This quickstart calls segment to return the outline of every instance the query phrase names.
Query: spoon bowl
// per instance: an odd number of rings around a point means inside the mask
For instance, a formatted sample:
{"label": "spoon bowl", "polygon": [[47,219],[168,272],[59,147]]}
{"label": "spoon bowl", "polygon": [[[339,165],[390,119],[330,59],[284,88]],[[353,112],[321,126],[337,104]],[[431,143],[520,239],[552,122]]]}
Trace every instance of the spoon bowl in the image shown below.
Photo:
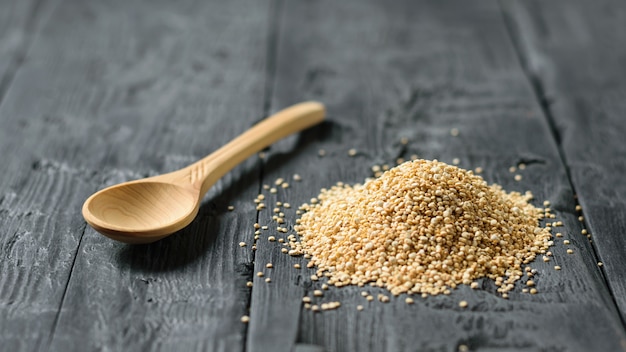
{"label": "spoon bowl", "polygon": [[267,118],[210,155],[199,161],[180,170],[158,176],[118,184],[99,191],[88,198],[83,205],[82,212],[85,219],[95,230],[112,239],[131,244],[151,243],[173,234],[190,224],[197,215],[201,200],[210,187],[226,173],[253,154],[288,135],[310,127],[323,121],[325,114],[325,106],[316,102],[304,102],[285,109]]}
{"label": "spoon bowl", "polygon": [[[198,193],[176,184],[145,180],[147,181],[125,183],[106,188],[92,195],[84,204],[83,214],[89,214],[84,217],[94,229],[111,238],[129,243],[149,243],[162,238],[187,226],[195,217],[198,211]],[[133,236],[127,236],[130,232]]]}

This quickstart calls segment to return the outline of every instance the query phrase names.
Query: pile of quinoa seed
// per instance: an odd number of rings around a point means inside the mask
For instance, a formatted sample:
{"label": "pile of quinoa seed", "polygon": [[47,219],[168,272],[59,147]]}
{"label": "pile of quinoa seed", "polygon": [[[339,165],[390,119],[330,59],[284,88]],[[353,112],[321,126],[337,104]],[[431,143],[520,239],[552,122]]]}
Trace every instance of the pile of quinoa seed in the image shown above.
{"label": "pile of quinoa seed", "polygon": [[341,184],[322,190],[318,197],[301,206],[302,214],[295,227],[300,239],[290,242],[292,256],[302,254],[310,258],[309,267],[317,267],[317,277],[328,276],[328,283],[336,286],[372,284],[389,289],[392,294],[411,293],[426,295],[448,293],[459,284],[476,285],[475,280],[486,277],[494,280],[499,292],[505,295],[524,274],[522,267],[547,250],[552,243],[549,229],[538,226],[544,210],[533,206],[529,201],[532,197],[531,193],[506,192],[498,185],[488,185],[482,178],[472,172],[436,160],[430,161],[418,159],[404,163],[383,173],[378,177],[353,186]]}

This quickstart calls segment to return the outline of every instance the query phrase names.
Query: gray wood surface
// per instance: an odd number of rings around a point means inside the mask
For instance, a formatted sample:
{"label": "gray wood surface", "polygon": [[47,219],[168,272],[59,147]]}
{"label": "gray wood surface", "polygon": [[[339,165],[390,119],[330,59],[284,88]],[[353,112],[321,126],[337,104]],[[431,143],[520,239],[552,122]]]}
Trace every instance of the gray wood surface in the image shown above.
{"label": "gray wood surface", "polygon": [[[618,178],[624,170],[622,136],[623,55],[620,40],[626,6],[605,0],[597,7],[583,3],[567,7],[537,2],[501,3],[489,1],[463,6],[451,1],[298,0],[170,1],[77,0],[0,2],[0,120],[0,350],[15,351],[195,351],[456,351],[462,343],[472,350],[626,351],[626,333],[616,305],[624,306],[624,282],[619,260],[624,253],[623,185]],[[523,293],[519,284],[507,300],[501,298],[487,280],[476,291],[463,286],[448,296],[419,298],[409,307],[401,295],[388,303],[366,302],[359,292],[387,293],[380,288],[331,287],[318,302],[341,301],[341,308],[316,314],[303,308],[301,300],[324,282],[312,282],[304,259],[282,254],[280,242],[268,242],[269,234],[284,238],[270,218],[276,201],[291,203],[285,217],[291,230],[298,206],[337,181],[362,182],[373,166],[413,155],[450,162],[458,157],[463,168],[483,167],[483,177],[510,190],[532,190],[537,205],[549,199],[575,254],[558,241],[551,262],[535,261],[538,295]],[[252,158],[219,181],[206,197],[197,220],[177,235],[151,245],[131,246],[113,242],[87,227],[79,213],[82,203],[93,191],[115,183],[178,169],[214,150],[270,112],[305,99],[317,99],[328,105],[328,122],[271,146],[265,159]],[[291,186],[272,194],[261,187],[283,177]],[[261,233],[256,252],[251,249],[256,221],[271,228]],[[528,164],[518,183],[507,168],[521,163]],[[260,191],[266,195],[267,209],[257,212],[253,200]],[[586,223],[577,221],[575,191],[584,209]],[[579,234],[584,225],[593,232],[593,244]],[[239,322],[243,314],[250,314],[250,324]],[[457,306],[461,299],[470,302],[465,310]],[[459,136],[450,136],[450,128],[459,128]],[[356,157],[348,157],[350,147],[358,150]],[[300,183],[291,178],[296,172],[303,177]],[[595,264],[603,259],[604,272]]]}
{"label": "gray wood surface", "polygon": [[[405,305],[402,295],[388,303],[367,303],[357,287],[332,288],[317,302],[342,301],[340,310],[318,313],[302,309],[298,315],[292,311],[302,293],[309,295],[322,284],[310,281],[311,270],[293,270],[293,262],[306,263],[280,253],[280,245],[262,241],[255,258],[255,271],[265,271],[266,262],[273,262],[272,283],[255,282],[248,345],[255,350],[292,350],[291,334],[298,325],[297,342],[322,346],[329,351],[379,351],[456,350],[462,343],[474,350],[615,350],[623,348],[624,331],[587,239],[569,235],[582,230],[575,214],[573,194],[545,117],[519,63],[498,4],[484,1],[462,9],[452,2],[378,1],[286,1],[281,12],[276,78],[272,109],[305,99],[317,99],[328,104],[330,119],[326,125],[272,146],[262,183],[271,185],[276,178],[300,174],[304,180],[268,199],[300,204],[311,199],[321,187],[329,187],[338,181],[359,182],[369,175],[372,164],[393,163],[398,156],[408,158],[412,153],[449,162],[458,157],[465,168],[483,167],[485,178],[510,190],[533,190],[537,204],[550,199],[576,254],[568,255],[562,241],[554,247],[552,262],[535,262],[539,295],[522,294],[520,284],[507,301],[498,297],[488,282],[478,292],[462,287],[448,296],[421,298],[412,306]],[[522,182],[514,181],[508,167],[526,162]],[[271,222],[271,211],[261,211],[261,224]],[[398,142],[403,136],[411,140],[405,151]],[[464,311],[457,306],[460,300],[468,300],[470,308]],[[461,131],[456,139],[449,134],[451,127]],[[358,149],[357,157],[348,157],[350,147]],[[325,149],[326,157],[318,157],[318,149]],[[371,293],[383,293],[380,289],[365,288]],[[355,309],[359,303],[366,307],[361,313]],[[557,264],[564,268],[559,272],[552,268]]]}
{"label": "gray wood surface", "polygon": [[[261,1],[196,2],[144,1],[62,1],[37,37],[23,66],[19,69],[0,109],[2,151],[7,153],[3,159],[8,175],[2,177],[2,293],[0,327],[3,350],[167,350],[243,350],[245,327],[238,319],[247,312],[251,254],[235,244],[250,237],[257,211],[245,201],[257,193],[259,170],[255,158],[232,172],[212,189],[196,221],[179,235],[151,246],[133,247],[109,241],[86,226],[80,216],[80,205],[89,194],[106,185],[179,168],[210,152],[251,125],[261,116],[264,103],[265,64],[269,3]],[[237,206],[237,212],[226,211],[229,204]]]}
{"label": "gray wood surface", "polygon": [[[35,0],[14,1],[10,0],[1,0],[0,5],[0,49],[0,87],[0,103],[5,93],[7,88],[11,83],[18,68],[23,62],[32,41],[33,34],[36,33],[36,28],[47,11],[47,8],[42,9],[41,1]],[[55,3],[55,0],[48,3]]]}
{"label": "gray wood surface", "polygon": [[595,2],[576,1],[572,3],[531,1],[507,2],[506,11],[510,19],[526,69],[537,88],[546,99],[546,105],[570,172],[570,176],[583,209],[586,227],[591,234],[614,298],[620,308],[622,319],[626,320],[626,272],[624,268],[624,254],[626,250],[626,200],[626,184],[623,176],[626,172],[626,99],[626,47],[620,43],[626,43],[626,9],[621,1],[604,0]]}

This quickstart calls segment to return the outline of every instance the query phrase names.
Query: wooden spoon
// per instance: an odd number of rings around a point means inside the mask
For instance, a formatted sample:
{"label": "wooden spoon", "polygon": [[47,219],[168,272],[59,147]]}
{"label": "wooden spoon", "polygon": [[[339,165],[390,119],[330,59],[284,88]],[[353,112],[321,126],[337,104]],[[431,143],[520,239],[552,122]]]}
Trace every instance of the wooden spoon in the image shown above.
{"label": "wooden spoon", "polygon": [[250,156],[282,138],[320,123],[325,118],[325,107],[317,102],[304,102],[285,109],[264,120],[210,155],[195,163],[177,171],[153,177],[118,184],[99,191],[88,198],[83,205],[82,212],[85,219],[92,227],[102,234],[115,240],[133,244],[151,243],[168,236],[190,224],[197,214],[201,200],[210,187],[227,172]]}

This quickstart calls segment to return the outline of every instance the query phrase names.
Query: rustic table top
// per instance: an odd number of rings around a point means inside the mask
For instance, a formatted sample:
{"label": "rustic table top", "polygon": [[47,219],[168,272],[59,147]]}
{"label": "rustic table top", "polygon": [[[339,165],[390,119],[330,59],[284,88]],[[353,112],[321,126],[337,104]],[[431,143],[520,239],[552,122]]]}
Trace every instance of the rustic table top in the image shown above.
{"label": "rustic table top", "polygon": [[[0,349],[7,351],[133,351],[156,350],[189,351],[607,351],[626,350],[626,185],[622,178],[626,171],[626,3],[616,0],[454,2],[450,1],[300,0],[158,1],[37,0],[0,0],[0,327]],[[305,259],[282,254],[280,244],[260,239],[254,252],[254,223],[271,224],[272,210],[257,211],[253,200],[262,191],[268,203],[289,202],[294,206],[285,210],[288,228],[295,224],[295,208],[335,182],[363,182],[373,165],[391,164],[414,155],[483,170],[484,178],[509,190],[534,192],[536,206],[549,199],[564,236],[556,241],[550,261],[533,261],[537,294],[525,293],[520,282],[505,300],[490,280],[482,280],[480,288],[458,287],[449,295],[420,298],[408,306],[401,295],[386,303],[365,301],[358,287],[329,288],[320,302],[341,301],[340,309],[316,313],[302,307],[302,298],[323,284],[312,280]],[[174,236],[150,245],[132,246],[106,239],[85,224],[80,212],[83,201],[94,191],[116,183],[175,170],[208,154],[268,114],[302,100],[318,100],[328,105],[328,122],[269,147],[264,158],[255,156],[230,172],[207,193],[195,222]],[[281,177],[290,180],[298,173],[303,180],[271,194],[262,187]],[[264,270],[271,284],[253,274]],[[380,288],[366,287],[373,295],[386,292]]]}

